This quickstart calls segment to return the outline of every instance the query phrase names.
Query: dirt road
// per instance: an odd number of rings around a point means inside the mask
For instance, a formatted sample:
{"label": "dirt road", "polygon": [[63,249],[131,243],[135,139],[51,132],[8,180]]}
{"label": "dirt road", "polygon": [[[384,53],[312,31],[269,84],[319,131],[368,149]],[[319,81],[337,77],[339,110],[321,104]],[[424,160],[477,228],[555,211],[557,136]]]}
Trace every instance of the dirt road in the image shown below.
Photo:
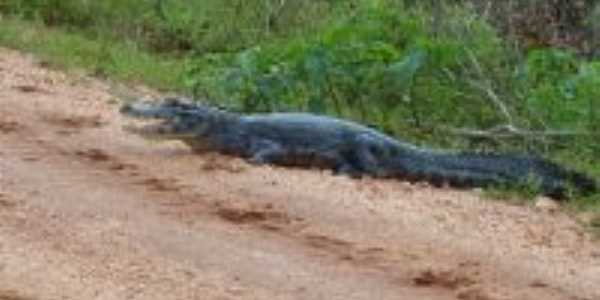
{"label": "dirt road", "polygon": [[569,217],[557,211],[515,206],[479,199],[476,193],[433,188],[394,181],[353,180],[318,171],[249,166],[239,159],[193,155],[180,143],[152,143],[121,131],[124,121],[118,114],[107,84],[92,79],[46,70],[32,59],[12,51],[0,50],[0,299],[328,299],[591,299],[600,299],[600,247]]}

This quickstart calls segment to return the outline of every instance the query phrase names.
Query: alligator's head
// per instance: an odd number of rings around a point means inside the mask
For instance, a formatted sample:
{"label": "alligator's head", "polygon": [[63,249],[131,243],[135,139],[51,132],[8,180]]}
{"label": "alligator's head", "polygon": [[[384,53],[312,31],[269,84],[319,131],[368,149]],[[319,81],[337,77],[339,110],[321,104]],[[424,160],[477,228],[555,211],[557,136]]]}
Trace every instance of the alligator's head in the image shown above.
{"label": "alligator's head", "polygon": [[123,105],[120,110],[122,114],[136,119],[151,122],[142,126],[128,125],[124,127],[125,130],[142,136],[146,138],[157,140],[181,140],[189,144],[193,143],[194,140],[204,135],[218,124],[220,119],[225,117],[228,113],[206,105],[195,103],[189,100],[180,98],[167,98],[159,102],[147,102],[141,101]]}

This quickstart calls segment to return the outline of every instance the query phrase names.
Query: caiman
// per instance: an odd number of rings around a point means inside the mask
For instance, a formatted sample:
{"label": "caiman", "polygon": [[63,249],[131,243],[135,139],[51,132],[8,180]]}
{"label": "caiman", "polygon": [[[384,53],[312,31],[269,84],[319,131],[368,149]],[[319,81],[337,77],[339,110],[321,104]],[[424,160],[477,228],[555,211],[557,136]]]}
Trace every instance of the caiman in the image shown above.
{"label": "caiman", "polygon": [[127,116],[144,119],[157,119],[163,122],[127,128],[127,130],[148,138],[180,140],[199,153],[210,151],[241,157],[255,164],[271,164],[287,166],[314,167],[333,170],[335,174],[345,174],[352,177],[369,176],[380,178],[398,178],[413,181],[426,181],[437,186],[446,184],[458,187],[521,186],[535,186],[540,193],[558,199],[564,199],[571,190],[585,194],[598,191],[598,183],[583,173],[567,169],[551,161],[532,155],[510,154],[486,154],[467,152],[456,152],[424,148],[393,138],[374,129],[352,121],[307,113],[284,113],[238,114],[180,97],[170,97],[157,102],[140,101],[123,105],[119,111]]}

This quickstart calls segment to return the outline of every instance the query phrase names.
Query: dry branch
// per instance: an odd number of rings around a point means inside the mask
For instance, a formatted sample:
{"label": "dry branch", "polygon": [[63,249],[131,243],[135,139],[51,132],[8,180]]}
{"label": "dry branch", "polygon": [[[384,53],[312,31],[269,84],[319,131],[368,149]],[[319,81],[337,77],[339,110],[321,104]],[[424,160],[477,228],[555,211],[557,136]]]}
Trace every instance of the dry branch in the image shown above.
{"label": "dry branch", "polygon": [[531,130],[519,128],[509,124],[503,124],[487,129],[454,128],[446,127],[442,128],[443,131],[453,134],[474,138],[490,138],[494,139],[519,137],[536,138],[580,136],[596,136],[600,134],[584,131],[560,130]]}

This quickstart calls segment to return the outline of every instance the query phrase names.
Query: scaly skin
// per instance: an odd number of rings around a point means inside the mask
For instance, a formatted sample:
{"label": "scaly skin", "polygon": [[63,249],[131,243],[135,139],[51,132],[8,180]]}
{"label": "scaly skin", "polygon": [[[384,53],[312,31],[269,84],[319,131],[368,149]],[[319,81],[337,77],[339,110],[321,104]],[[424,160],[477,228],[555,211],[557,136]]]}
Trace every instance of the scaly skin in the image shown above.
{"label": "scaly skin", "polygon": [[500,154],[457,153],[419,148],[411,144],[396,140],[375,130],[350,121],[304,113],[280,113],[241,115],[228,112],[180,98],[170,98],[158,103],[138,102],[121,107],[121,113],[131,117],[163,120],[163,123],[127,129],[148,138],[181,140],[197,152],[213,151],[245,158],[252,163],[324,168],[333,170],[337,173],[358,177],[365,175],[376,177],[392,177],[418,181],[424,180],[439,186],[445,183],[459,187],[481,187],[497,185],[524,185],[533,182],[538,184],[541,193],[559,199],[564,197],[569,187],[581,192],[594,192],[597,188],[596,183],[585,175],[565,169],[551,162],[533,156]]}
{"label": "scaly skin", "polygon": [[246,158],[251,162],[258,164],[273,164],[293,166],[315,167],[332,169],[336,172],[356,176],[379,173],[378,154],[384,154],[388,149],[398,155],[405,147],[407,151],[412,145],[400,143],[372,129],[348,121],[302,113],[286,113],[239,115],[223,111],[207,106],[192,103],[183,99],[168,99],[158,104],[140,102],[123,106],[121,113],[133,117],[142,118],[163,119],[164,123],[137,128],[128,128],[128,130],[149,138],[182,140],[196,152],[214,151]]}

